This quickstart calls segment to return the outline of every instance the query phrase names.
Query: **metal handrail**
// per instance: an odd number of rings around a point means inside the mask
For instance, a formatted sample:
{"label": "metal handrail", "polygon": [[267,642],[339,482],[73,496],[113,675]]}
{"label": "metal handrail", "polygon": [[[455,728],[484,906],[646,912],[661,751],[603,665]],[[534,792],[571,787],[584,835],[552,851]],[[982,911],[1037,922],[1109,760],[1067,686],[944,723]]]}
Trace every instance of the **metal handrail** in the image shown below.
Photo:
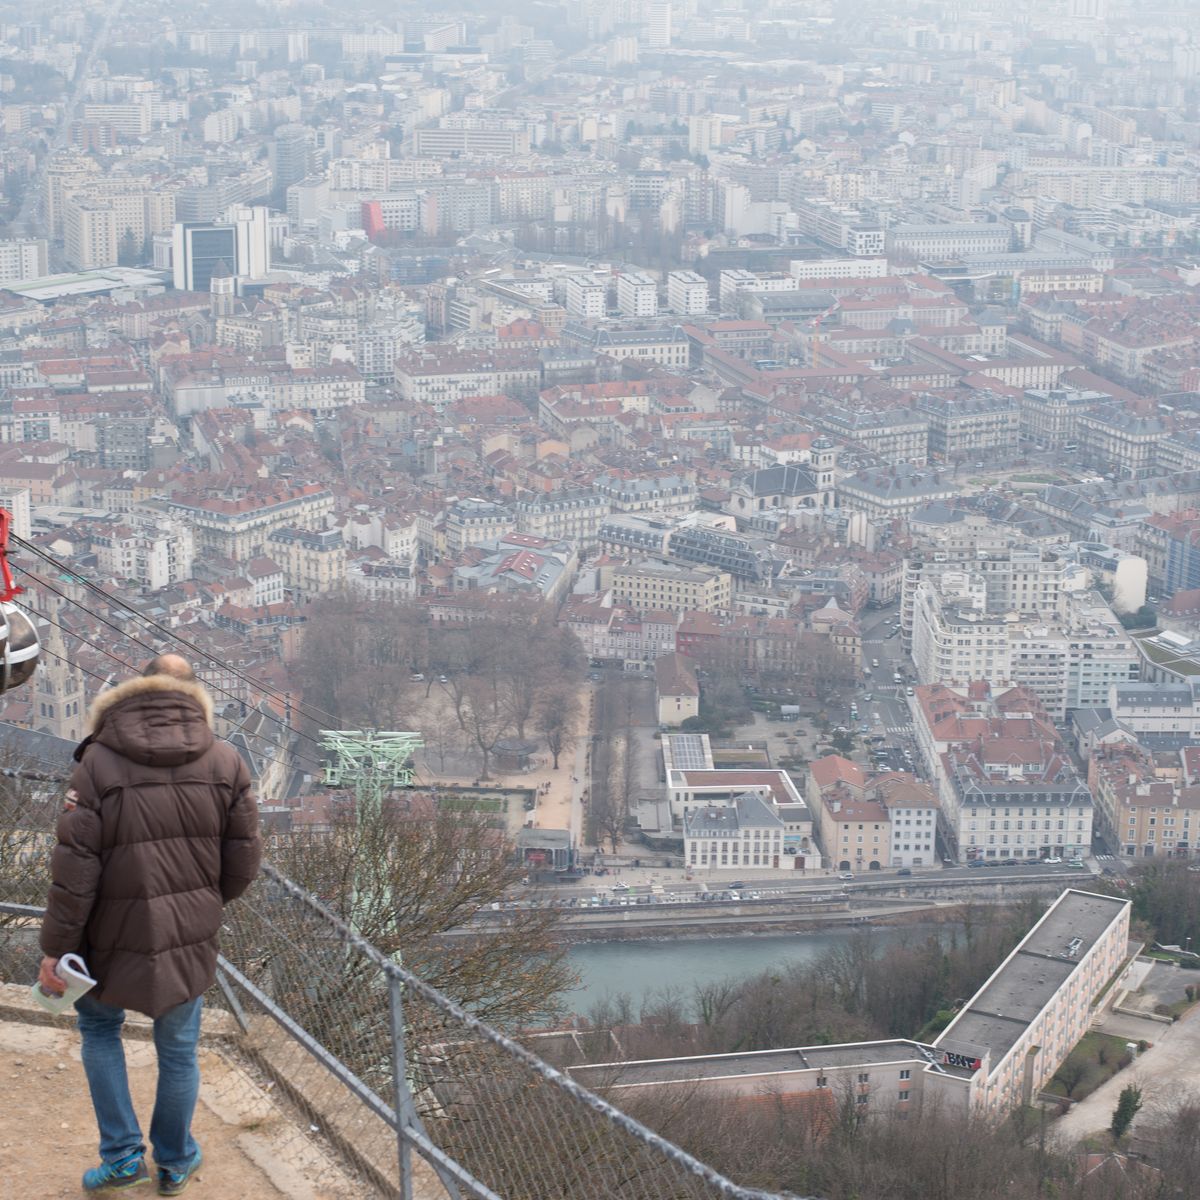
{"label": "metal handrail", "polygon": [[[583,1115],[629,1139],[662,1168],[676,1171],[678,1183],[659,1189],[650,1184],[636,1192],[649,1200],[671,1200],[680,1195],[721,1198],[729,1200],[795,1200],[781,1195],[739,1186],[481,1020],[369,943],[328,907],[269,864],[263,864],[263,875],[275,892],[317,921],[330,935],[323,945],[340,944],[369,964],[386,980],[393,1095],[386,1099],[293,1017],[261,986],[223,955],[218,958],[218,984],[243,1031],[248,1025],[236,993],[245,997],[247,1006],[264,1015],[346,1089],[373,1116],[394,1132],[398,1159],[399,1196],[406,1200],[413,1196],[413,1151],[435,1172],[451,1200],[459,1200],[463,1194],[482,1200],[520,1200],[520,1192],[498,1193],[435,1143],[419,1114],[410,1075],[415,1067],[406,1051],[406,1007],[417,1001],[436,1013],[463,1038],[483,1044],[562,1098],[564,1122]],[[42,916],[44,909],[34,906],[0,902],[0,912],[32,919]],[[581,1175],[575,1195],[604,1200]],[[579,1148],[563,1139],[562,1156],[570,1160]],[[537,1130],[553,1138],[553,1130]]]}

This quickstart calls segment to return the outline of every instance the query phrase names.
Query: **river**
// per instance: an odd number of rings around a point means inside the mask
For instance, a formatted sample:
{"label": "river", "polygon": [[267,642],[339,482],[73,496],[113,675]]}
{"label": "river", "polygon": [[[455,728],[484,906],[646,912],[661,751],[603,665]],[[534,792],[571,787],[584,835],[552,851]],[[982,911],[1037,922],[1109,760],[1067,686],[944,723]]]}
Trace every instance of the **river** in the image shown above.
{"label": "river", "polygon": [[[647,994],[671,988],[690,998],[694,985],[730,978],[744,979],[774,968],[810,961],[864,931],[844,929],[812,932],[725,937],[576,943],[569,949],[569,961],[580,977],[580,984],[563,997],[568,1011],[586,1016],[597,1002],[622,994],[632,997],[635,1013]],[[897,927],[872,927],[869,934],[881,944],[903,937],[918,941],[935,932],[944,936],[956,927],[952,925],[919,924]]]}

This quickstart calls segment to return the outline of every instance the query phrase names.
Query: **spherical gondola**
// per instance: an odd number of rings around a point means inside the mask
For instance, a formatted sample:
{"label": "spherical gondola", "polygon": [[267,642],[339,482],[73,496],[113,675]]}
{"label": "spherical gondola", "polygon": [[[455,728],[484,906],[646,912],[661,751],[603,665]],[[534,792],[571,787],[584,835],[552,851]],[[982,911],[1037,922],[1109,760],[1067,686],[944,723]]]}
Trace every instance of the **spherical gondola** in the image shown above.
{"label": "spherical gondola", "polygon": [[0,638],[3,648],[0,652],[0,694],[28,682],[36,670],[40,657],[40,644],[34,624],[27,614],[11,602],[0,602]]}

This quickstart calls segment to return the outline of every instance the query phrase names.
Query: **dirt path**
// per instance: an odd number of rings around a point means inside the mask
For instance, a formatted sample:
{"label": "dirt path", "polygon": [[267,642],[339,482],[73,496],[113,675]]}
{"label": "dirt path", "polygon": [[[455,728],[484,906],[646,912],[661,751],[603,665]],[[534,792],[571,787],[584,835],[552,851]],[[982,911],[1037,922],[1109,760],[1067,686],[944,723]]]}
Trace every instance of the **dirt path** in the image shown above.
{"label": "dirt path", "polygon": [[[78,1036],[72,1031],[0,1020],[0,1178],[2,1195],[54,1200],[81,1197],[80,1178],[83,1170],[98,1163],[97,1134],[80,1058]],[[215,1052],[204,1050],[201,1056],[203,1086],[193,1130],[206,1159],[189,1194],[214,1200],[293,1198],[297,1200],[324,1200],[357,1194],[329,1179],[330,1166],[280,1114],[240,1073]],[[132,1093],[144,1128],[148,1127],[156,1076],[152,1044],[127,1038],[126,1047]],[[138,1195],[155,1195],[153,1186],[136,1189]]]}

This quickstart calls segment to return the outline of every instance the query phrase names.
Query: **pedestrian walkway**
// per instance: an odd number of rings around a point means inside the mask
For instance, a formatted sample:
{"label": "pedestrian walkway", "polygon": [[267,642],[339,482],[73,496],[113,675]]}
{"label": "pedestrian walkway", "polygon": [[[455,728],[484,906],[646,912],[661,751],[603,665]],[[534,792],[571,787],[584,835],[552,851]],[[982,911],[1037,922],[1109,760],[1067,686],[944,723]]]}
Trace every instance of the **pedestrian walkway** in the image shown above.
{"label": "pedestrian walkway", "polygon": [[[1154,1112],[1158,1098],[1170,1103],[1189,1093],[1195,1084],[1195,1064],[1200,1051],[1200,1008],[1194,1008],[1173,1025],[1158,1025],[1157,1040],[1147,1037],[1154,1044],[1129,1067],[1119,1072],[1084,1100],[1075,1106],[1054,1125],[1055,1138],[1064,1146],[1070,1146],[1091,1134],[1107,1128],[1123,1087],[1135,1085],[1143,1090],[1143,1112]],[[1118,1032],[1116,1025],[1110,1026],[1111,1016],[1101,1027],[1104,1032]],[[1138,1020],[1138,1027],[1152,1023]]]}

